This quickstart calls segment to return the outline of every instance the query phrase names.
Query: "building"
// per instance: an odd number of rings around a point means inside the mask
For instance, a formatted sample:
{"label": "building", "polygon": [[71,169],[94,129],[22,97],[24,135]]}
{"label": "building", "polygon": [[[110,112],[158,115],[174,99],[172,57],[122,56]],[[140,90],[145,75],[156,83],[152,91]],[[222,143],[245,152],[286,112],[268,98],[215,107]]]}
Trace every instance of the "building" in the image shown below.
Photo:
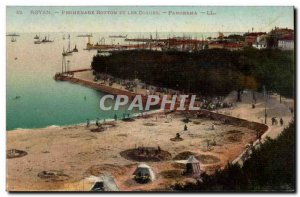
{"label": "building", "polygon": [[256,42],[251,46],[257,49],[263,49],[267,48],[267,36],[265,35],[260,35],[262,36],[258,36],[256,40]]}
{"label": "building", "polygon": [[266,35],[266,32],[254,32],[250,33],[247,33],[243,36],[245,36],[245,43],[250,46],[254,46],[252,45],[255,44],[257,41],[257,39],[259,36]]}
{"label": "building", "polygon": [[224,48],[224,44],[219,42],[210,42],[208,45],[208,49],[223,49]]}
{"label": "building", "polygon": [[[276,27],[275,28],[271,30],[268,34],[268,48],[280,48],[284,50],[293,50],[294,48],[294,30],[286,28],[282,28]],[[279,43],[280,40],[280,45]]]}
{"label": "building", "polygon": [[227,49],[231,51],[238,50],[240,50],[244,48],[243,44],[237,42],[233,42],[219,41],[213,41],[215,42],[210,42],[208,45],[208,49]]}
{"label": "building", "polygon": [[293,35],[294,34],[294,30],[286,28],[282,28],[276,27],[270,31],[269,34],[272,37],[278,38],[279,39],[289,35]]}
{"label": "building", "polygon": [[282,50],[294,50],[294,39],[292,38],[283,38],[279,40],[278,41],[278,48]]}
{"label": "building", "polygon": [[230,42],[224,44],[224,48],[229,50],[232,51],[239,50],[243,49],[244,45],[240,43]]}

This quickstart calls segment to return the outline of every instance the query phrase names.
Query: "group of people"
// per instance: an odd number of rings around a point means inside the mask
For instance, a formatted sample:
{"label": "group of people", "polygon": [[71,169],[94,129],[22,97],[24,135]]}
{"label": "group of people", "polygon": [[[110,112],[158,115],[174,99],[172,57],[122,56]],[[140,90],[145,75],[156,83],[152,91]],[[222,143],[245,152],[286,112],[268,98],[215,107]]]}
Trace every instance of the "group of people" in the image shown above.
{"label": "group of people", "polygon": [[[276,117],[272,117],[271,119],[272,123],[272,125],[277,125],[278,123],[278,121]],[[282,117],[281,117],[279,121],[281,126],[283,126],[284,123]]]}
{"label": "group of people", "polygon": [[140,146],[142,147],[138,147],[137,150],[138,151],[137,154],[140,155],[147,155],[145,156],[157,155],[161,153],[161,149],[159,145],[157,148],[158,149],[150,149],[146,147]]}
{"label": "group of people", "polygon": [[213,110],[222,108],[226,108],[233,107],[233,104],[232,103],[228,103],[223,101],[225,99],[222,97],[211,97],[209,98],[204,98],[200,101],[201,103],[200,108],[201,106],[201,109]]}

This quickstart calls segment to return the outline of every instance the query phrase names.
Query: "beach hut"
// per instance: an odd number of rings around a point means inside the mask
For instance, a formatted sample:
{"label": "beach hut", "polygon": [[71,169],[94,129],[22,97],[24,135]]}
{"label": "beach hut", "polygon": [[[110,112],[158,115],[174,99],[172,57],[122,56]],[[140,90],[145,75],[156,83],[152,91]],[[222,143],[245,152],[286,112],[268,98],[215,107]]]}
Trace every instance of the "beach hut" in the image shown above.
{"label": "beach hut", "polygon": [[152,169],[146,164],[143,163],[139,165],[138,166],[134,172],[134,174],[133,172],[134,178],[137,182],[142,183],[146,183],[150,181],[154,181],[155,179],[155,175]]}
{"label": "beach hut", "polygon": [[187,161],[186,166],[186,172],[187,174],[200,175],[201,171],[200,173],[200,164],[198,160],[193,156],[190,156]]}
{"label": "beach hut", "polygon": [[91,185],[90,191],[95,191],[93,192],[100,191],[119,191],[119,190],[115,182],[113,177],[107,174],[103,174],[98,177],[94,176],[91,176],[87,178],[90,181],[88,182],[92,182],[92,187]]}
{"label": "beach hut", "polygon": [[186,160],[178,160],[174,162],[184,164],[186,165],[186,171],[185,169],[184,174],[188,175],[192,175],[197,176],[201,174],[200,166],[200,162],[193,156],[191,156]]}

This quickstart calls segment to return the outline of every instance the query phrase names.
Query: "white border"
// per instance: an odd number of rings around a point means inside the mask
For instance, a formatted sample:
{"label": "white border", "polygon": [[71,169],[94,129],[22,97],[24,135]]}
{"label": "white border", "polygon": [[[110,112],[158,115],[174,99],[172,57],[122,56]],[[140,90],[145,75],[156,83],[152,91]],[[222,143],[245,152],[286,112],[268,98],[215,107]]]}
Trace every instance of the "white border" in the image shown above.
{"label": "white border", "polygon": [[[6,90],[5,86],[6,76],[6,45],[5,41],[6,29],[6,14],[5,10],[7,5],[22,5],[26,6],[41,5],[47,6],[54,5],[68,6],[93,5],[162,5],[198,5],[206,6],[210,5],[215,6],[266,6],[272,6],[276,5],[281,6],[294,6],[299,9],[300,5],[299,0],[253,0],[249,1],[233,0],[227,0],[226,2],[221,0],[215,0],[205,1],[199,2],[199,0],[160,0],[156,2],[148,0],[103,0],[99,1],[93,0],[63,0],[65,1],[57,0],[49,0],[45,1],[37,0],[2,0],[0,3],[0,31],[1,29],[0,44],[1,49],[0,58],[1,63],[0,66],[0,100],[0,128],[1,126],[0,133],[1,160],[0,181],[0,196],[4,196],[13,195],[5,192],[6,182],[5,180],[6,176],[5,164],[6,162],[5,155],[5,151],[6,115]],[[66,194],[46,194],[49,196],[62,196]],[[149,196],[160,196],[166,194],[146,194]],[[296,20],[296,25],[295,30],[299,25],[299,20]],[[196,194],[203,196],[212,195],[210,194]],[[36,196],[36,194],[25,194],[28,196]],[[83,196],[91,195],[86,193],[84,194],[77,194]],[[299,57],[299,51],[296,45],[297,51],[297,57]],[[297,187],[299,190],[299,180],[297,180]],[[109,194],[95,194],[98,195],[105,196]],[[297,92],[299,91],[299,87],[297,82]],[[255,196],[261,196],[261,194],[255,194]],[[299,155],[299,151],[297,151],[297,158]],[[299,142],[299,133],[298,136],[297,142]],[[299,77],[299,68],[297,74]],[[299,33],[297,33],[297,39]],[[213,194],[214,196],[218,194]]]}

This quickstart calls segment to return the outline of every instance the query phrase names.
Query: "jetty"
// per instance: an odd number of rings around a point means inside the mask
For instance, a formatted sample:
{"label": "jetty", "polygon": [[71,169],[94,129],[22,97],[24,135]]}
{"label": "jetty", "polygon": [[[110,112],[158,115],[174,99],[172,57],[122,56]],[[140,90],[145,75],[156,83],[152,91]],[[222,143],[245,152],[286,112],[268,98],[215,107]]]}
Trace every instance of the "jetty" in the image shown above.
{"label": "jetty", "polygon": [[63,74],[60,73],[55,75],[55,80],[60,81],[67,81],[72,83],[81,85],[92,88],[96,90],[104,92],[109,94],[118,95],[126,95],[130,98],[132,98],[138,94],[134,93],[128,91],[110,87],[109,86],[98,83],[85,80],[74,77],[72,77],[73,74],[79,72],[88,71],[92,69],[79,69],[77,70],[68,71]]}
{"label": "jetty", "polygon": [[[69,67],[68,65],[64,65],[63,72],[55,74],[54,79],[57,81],[66,81],[75,84],[81,85],[99,91],[109,94],[114,95],[124,95],[128,97],[131,102],[136,97],[134,96],[140,95],[142,99],[142,103],[144,108],[146,104],[148,99],[149,94],[143,94],[140,92],[135,92],[124,89],[113,87],[107,84],[80,78],[74,76],[75,73],[91,71],[93,70],[89,68],[75,69],[77,70],[71,70],[65,69]],[[150,107],[154,108],[152,109],[160,107],[162,102],[163,97],[160,97],[160,100],[157,105],[153,106]],[[180,101],[181,100],[177,99],[174,108],[175,112],[180,105]],[[171,104],[166,102],[165,106],[165,110],[170,110]],[[187,110],[190,102],[190,101],[191,100],[187,99],[184,105]],[[152,97],[151,100],[152,102]]]}

